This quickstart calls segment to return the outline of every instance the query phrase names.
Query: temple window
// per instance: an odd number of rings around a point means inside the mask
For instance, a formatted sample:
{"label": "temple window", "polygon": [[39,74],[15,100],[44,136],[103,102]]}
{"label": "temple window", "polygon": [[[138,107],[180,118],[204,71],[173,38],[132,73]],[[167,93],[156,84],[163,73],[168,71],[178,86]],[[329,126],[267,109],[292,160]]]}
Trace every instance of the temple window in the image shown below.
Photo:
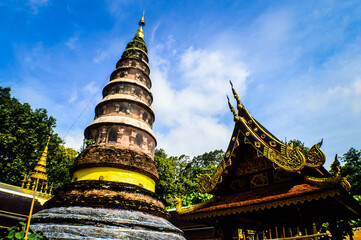
{"label": "temple window", "polygon": [[136,96],[140,96],[140,89],[138,88],[134,88],[134,93]]}
{"label": "temple window", "polygon": [[138,146],[141,146],[143,142],[143,138],[142,134],[139,133],[136,135],[135,142]]}
{"label": "temple window", "polygon": [[145,111],[142,116],[143,121],[147,121],[148,115]]}
{"label": "temple window", "polygon": [[111,128],[108,135],[108,140],[109,144],[111,142],[116,142],[117,140],[117,132],[115,128]]}

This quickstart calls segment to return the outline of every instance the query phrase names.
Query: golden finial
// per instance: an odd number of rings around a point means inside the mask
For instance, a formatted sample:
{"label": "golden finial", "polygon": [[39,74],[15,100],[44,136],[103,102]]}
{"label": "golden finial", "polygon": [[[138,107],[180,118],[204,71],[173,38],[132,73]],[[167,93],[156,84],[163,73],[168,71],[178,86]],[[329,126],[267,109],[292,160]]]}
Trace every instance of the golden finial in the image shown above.
{"label": "golden finial", "polygon": [[30,189],[31,181],[31,180],[32,179],[28,178],[26,186],[26,189]]}
{"label": "golden finial", "polygon": [[229,98],[227,94],[228,105],[231,111],[232,112],[234,117],[234,121],[236,122],[239,120],[239,116],[238,118],[237,113],[231,104]]}
{"label": "golden finial", "polygon": [[52,195],[53,183],[52,183],[50,187],[49,194],[50,195]]}
{"label": "golden finial", "polygon": [[25,184],[27,180],[27,175],[25,172],[24,176],[24,180],[23,178],[21,188],[24,188]]}
{"label": "golden finial", "polygon": [[144,16],[145,11],[143,11],[143,14],[141,19],[139,23],[139,24],[141,27],[145,25]]}
{"label": "golden finial", "polygon": [[340,162],[339,162],[337,154],[336,153],[335,158],[333,162],[330,166],[331,170],[330,170],[333,174],[337,175],[340,174]]}
{"label": "golden finial", "polygon": [[145,24],[144,17],[144,10],[143,13],[141,20],[139,21],[139,25],[140,25],[139,29],[138,29],[136,34],[135,37],[139,37],[143,39],[144,39],[144,34],[142,28]]}
{"label": "golden finial", "polygon": [[46,145],[43,152],[42,153],[40,159],[34,169],[34,173],[33,171],[30,175],[30,178],[35,179],[44,180],[42,181],[47,181],[46,168],[46,164],[48,148],[49,140],[50,142],[50,136],[47,141]]}
{"label": "golden finial", "polygon": [[241,111],[243,108],[243,106],[237,93],[234,88],[232,83],[230,79],[229,81],[232,89],[232,92],[234,96],[234,99],[235,97],[237,103],[237,107],[238,111]]}

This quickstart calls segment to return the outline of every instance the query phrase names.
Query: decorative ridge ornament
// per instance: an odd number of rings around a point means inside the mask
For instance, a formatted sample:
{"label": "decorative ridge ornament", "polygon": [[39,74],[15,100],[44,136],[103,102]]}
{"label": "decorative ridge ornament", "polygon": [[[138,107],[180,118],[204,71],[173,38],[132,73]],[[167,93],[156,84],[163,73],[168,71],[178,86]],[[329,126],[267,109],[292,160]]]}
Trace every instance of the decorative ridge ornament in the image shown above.
{"label": "decorative ridge ornament", "polygon": [[343,177],[341,176],[340,167],[340,163],[338,160],[337,153],[333,162],[331,165],[331,170],[334,175],[335,176],[319,178],[321,177],[304,176],[305,180],[310,183],[321,186],[331,186],[337,184],[341,184],[341,185],[346,191],[350,191],[351,190],[351,186],[347,179],[348,177],[349,176]]}
{"label": "decorative ridge ornament", "polygon": [[256,121],[241,103],[237,93],[234,89],[231,82],[232,91],[237,103],[238,115],[229,102],[229,105],[232,113],[233,113],[235,121],[240,122],[242,134],[256,150],[261,152],[263,157],[264,156],[285,170],[291,172],[296,172],[302,170],[305,166],[315,168],[317,168],[323,165],[325,161],[325,156],[323,152],[320,148],[322,144],[323,140],[311,147],[311,148],[306,156],[301,152],[301,147],[288,146],[280,141],[271,134],[261,125]]}

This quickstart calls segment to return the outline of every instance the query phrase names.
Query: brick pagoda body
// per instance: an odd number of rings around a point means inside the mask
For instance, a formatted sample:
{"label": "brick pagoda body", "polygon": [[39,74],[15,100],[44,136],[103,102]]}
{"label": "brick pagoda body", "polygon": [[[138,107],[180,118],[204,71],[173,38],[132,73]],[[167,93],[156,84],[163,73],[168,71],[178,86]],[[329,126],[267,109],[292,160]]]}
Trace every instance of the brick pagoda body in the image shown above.
{"label": "brick pagoda body", "polygon": [[103,88],[103,98],[95,108],[95,118],[85,130],[85,138],[89,143],[76,159],[72,169],[73,178],[71,183],[61,188],[52,199],[45,204],[46,209],[34,215],[31,227],[36,230],[40,230],[50,237],[58,239],[183,239],[181,230],[173,226],[168,220],[168,215],[163,202],[155,192],[155,186],[158,180],[158,173],[154,163],[154,151],[156,144],[156,139],[152,129],[155,116],[151,106],[153,98],[150,90],[151,86],[150,71],[148,64],[148,53],[143,34],[144,16],[133,40],[129,42],[121,58],[116,64],[116,68],[110,76],[110,82]]}

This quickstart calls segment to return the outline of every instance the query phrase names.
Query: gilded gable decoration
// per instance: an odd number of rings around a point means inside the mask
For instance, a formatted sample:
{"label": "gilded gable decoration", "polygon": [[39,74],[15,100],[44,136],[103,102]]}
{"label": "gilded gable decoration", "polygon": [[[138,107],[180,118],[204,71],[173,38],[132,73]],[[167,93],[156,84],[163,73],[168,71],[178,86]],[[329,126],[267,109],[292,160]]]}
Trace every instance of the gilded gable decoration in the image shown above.
{"label": "gilded gable decoration", "polygon": [[[216,170],[212,176],[204,175],[198,176],[199,182],[198,188],[201,193],[208,193],[215,189],[217,185],[222,182],[222,175],[226,173],[226,168],[231,165],[234,150],[241,143],[246,145],[250,145],[255,149],[257,158],[265,158],[272,162],[275,168],[280,168],[291,173],[300,173],[305,167],[317,170],[318,168],[322,167],[325,162],[325,155],[320,148],[322,146],[323,140],[312,146],[305,155],[302,151],[304,146],[298,147],[290,146],[280,141],[259,123],[251,115],[241,101],[231,82],[232,93],[237,104],[237,111],[232,105],[227,95],[229,109],[233,115],[234,121],[236,125],[228,150]],[[348,185],[347,180],[339,176],[332,177],[328,176],[321,178],[313,176],[303,176],[308,182],[319,185],[344,183],[346,189]],[[248,170],[236,169],[237,173]],[[322,172],[318,171],[320,175],[324,176]]]}

